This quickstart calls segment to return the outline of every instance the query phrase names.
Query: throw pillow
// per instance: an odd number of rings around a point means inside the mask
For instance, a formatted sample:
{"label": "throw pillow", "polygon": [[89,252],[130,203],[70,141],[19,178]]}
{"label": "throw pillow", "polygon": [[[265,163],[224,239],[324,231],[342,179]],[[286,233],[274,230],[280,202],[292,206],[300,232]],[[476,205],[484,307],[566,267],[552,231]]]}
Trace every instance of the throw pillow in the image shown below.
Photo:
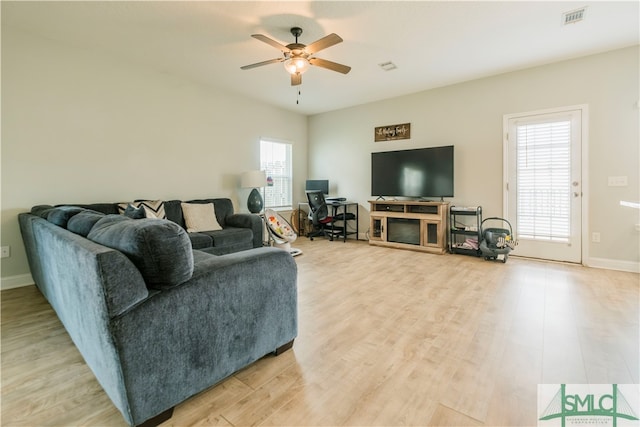
{"label": "throw pillow", "polygon": [[67,224],[70,218],[77,214],[86,210],[82,208],[75,206],[58,206],[53,209],[48,213],[47,218],[48,221],[57,225],[63,228],[67,228]]}
{"label": "throw pillow", "polygon": [[131,204],[128,204],[128,205],[124,212],[124,215],[130,218],[135,219],[139,219],[146,218],[146,214],[145,210],[143,206],[137,207]]}
{"label": "throw pillow", "polygon": [[49,205],[35,205],[31,210],[31,214],[38,216],[44,219],[47,219],[48,214],[54,209],[55,209],[53,206]]}
{"label": "throw pillow", "polygon": [[96,223],[88,234],[88,239],[105,246],[118,250],[127,256],[140,271],[149,288],[166,289],[182,283],[190,279],[193,273],[193,250],[187,233],[178,225],[168,220],[142,219],[136,221],[120,215],[107,215]]}
{"label": "throw pillow", "polygon": [[188,233],[195,232],[221,230],[222,228],[217,220],[213,203],[204,204],[194,203],[181,203],[184,218]]}
{"label": "throw pillow", "polygon": [[126,209],[130,203],[128,202],[124,202],[122,203],[118,203],[118,213],[123,216]]}
{"label": "throw pillow", "polygon": [[160,200],[140,200],[135,202],[127,203],[119,203],[118,208],[120,214],[124,214],[125,211],[128,205],[132,205],[137,208],[139,207],[143,207],[145,211],[145,218],[153,218],[166,219],[166,215],[164,207],[164,202]]}
{"label": "throw pillow", "polygon": [[67,229],[72,232],[81,236],[86,237],[89,233],[95,224],[100,220],[106,216],[104,214],[90,210],[86,210],[77,214],[70,218],[67,225]]}
{"label": "throw pillow", "polygon": [[166,215],[164,207],[164,202],[160,200],[144,200],[140,201],[140,205],[144,207],[147,218],[153,218],[166,219]]}

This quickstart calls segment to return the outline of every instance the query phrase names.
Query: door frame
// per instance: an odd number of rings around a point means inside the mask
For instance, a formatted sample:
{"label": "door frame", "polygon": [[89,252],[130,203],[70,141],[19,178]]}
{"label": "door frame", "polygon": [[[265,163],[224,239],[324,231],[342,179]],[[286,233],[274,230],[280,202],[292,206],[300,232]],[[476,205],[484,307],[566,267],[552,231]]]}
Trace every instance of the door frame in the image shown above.
{"label": "door frame", "polygon": [[589,198],[589,183],[588,158],[589,136],[588,132],[589,114],[588,104],[579,104],[570,106],[551,108],[539,110],[507,114],[503,115],[503,217],[508,218],[509,186],[509,142],[508,138],[509,124],[509,120],[539,115],[560,113],[578,110],[581,112],[581,180],[581,191],[582,191],[580,208],[581,210],[581,264],[588,267],[590,240],[588,235],[589,227],[589,218],[588,214]]}

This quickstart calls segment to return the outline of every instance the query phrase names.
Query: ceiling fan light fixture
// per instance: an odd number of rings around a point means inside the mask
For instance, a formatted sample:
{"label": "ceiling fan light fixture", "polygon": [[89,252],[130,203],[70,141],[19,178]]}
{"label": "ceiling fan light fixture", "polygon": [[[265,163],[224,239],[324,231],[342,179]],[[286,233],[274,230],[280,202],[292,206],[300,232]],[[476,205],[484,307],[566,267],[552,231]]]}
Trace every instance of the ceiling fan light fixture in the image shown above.
{"label": "ceiling fan light fixture", "polygon": [[292,57],[284,61],[284,66],[287,71],[291,74],[302,74],[308,70],[310,65],[309,61],[305,57],[299,56],[295,56],[297,57]]}
{"label": "ceiling fan light fixture", "polygon": [[295,43],[291,43],[286,46],[279,42],[261,34],[253,34],[252,37],[276,48],[284,55],[281,57],[243,66],[239,68],[246,70],[278,62],[282,62],[286,71],[290,74],[291,86],[298,86],[302,84],[302,74],[307,71],[311,65],[344,74],[348,74],[352,67],[315,57],[316,53],[343,41],[341,37],[334,33],[328,35],[308,45],[298,43],[298,38],[302,33],[302,29],[298,27],[292,27],[291,32],[295,39]]}

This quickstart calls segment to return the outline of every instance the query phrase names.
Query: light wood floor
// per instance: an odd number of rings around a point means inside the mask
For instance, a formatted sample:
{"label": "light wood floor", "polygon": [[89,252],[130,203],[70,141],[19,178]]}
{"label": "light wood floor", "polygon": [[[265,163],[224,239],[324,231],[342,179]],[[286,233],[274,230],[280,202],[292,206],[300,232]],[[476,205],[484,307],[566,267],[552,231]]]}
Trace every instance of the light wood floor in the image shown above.
{"label": "light wood floor", "polygon": [[[436,255],[368,246],[365,242],[333,242],[301,238],[294,244],[305,252],[296,259],[299,269],[299,334],[292,351],[260,361],[178,406],[166,426],[243,425],[449,425],[536,425],[538,383],[639,383],[639,275],[513,258],[505,264],[459,255]],[[2,292],[2,426],[122,426],[126,423],[105,395],[42,296],[33,286]]]}

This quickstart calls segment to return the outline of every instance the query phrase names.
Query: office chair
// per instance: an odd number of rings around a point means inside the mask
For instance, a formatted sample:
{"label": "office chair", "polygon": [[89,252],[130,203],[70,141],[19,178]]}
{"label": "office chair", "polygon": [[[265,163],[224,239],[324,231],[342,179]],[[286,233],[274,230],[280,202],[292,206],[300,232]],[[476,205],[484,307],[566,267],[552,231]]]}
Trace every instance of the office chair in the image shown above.
{"label": "office chair", "polygon": [[343,227],[338,227],[334,226],[335,219],[329,215],[329,211],[325,200],[322,191],[307,191],[306,193],[310,210],[308,217],[311,221],[313,225],[313,230],[308,236],[312,241],[314,236],[322,235],[331,239],[332,241],[335,236],[342,234]]}

